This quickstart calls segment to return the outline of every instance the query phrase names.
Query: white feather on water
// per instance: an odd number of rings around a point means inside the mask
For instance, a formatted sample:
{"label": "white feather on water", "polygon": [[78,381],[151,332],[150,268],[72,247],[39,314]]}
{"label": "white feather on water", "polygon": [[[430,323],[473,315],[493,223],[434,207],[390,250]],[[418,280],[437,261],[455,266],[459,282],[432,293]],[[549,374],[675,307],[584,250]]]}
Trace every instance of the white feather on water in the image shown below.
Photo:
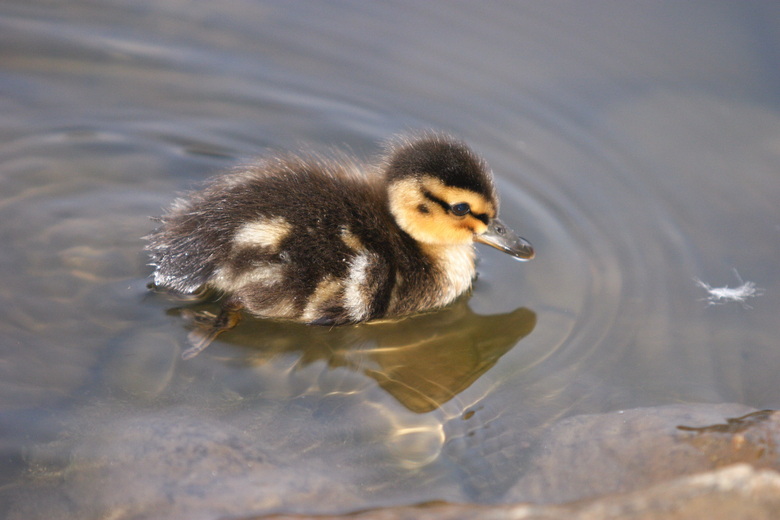
{"label": "white feather on water", "polygon": [[747,299],[763,295],[764,289],[757,287],[755,283],[750,281],[746,282],[742,279],[736,269],[733,269],[735,276],[741,285],[737,287],[732,288],[728,286],[720,287],[713,287],[697,278],[694,279],[696,284],[709,292],[709,296],[703,299],[703,301],[708,301],[709,305],[719,305],[734,302],[740,303],[744,308],[748,309],[753,308],[745,302]]}

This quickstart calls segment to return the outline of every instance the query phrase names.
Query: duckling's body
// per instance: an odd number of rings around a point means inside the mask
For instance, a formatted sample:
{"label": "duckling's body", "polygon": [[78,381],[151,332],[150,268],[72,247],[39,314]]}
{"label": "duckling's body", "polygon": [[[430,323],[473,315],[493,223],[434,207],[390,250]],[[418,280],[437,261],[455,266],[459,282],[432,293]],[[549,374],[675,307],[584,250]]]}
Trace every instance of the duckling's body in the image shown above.
{"label": "duckling's body", "polygon": [[338,325],[399,316],[447,305],[470,288],[475,273],[474,240],[481,240],[526,260],[534,255],[530,245],[518,238],[497,220],[498,201],[489,171],[483,161],[464,145],[445,136],[428,134],[417,138],[398,140],[378,166],[361,167],[349,158],[337,161],[293,155],[277,156],[212,180],[205,189],[176,202],[158,230],[150,236],[148,248],[155,264],[154,284],[181,294],[193,294],[207,287],[225,293],[225,308],[232,312],[241,308],[259,317],[282,318],[322,325]]}

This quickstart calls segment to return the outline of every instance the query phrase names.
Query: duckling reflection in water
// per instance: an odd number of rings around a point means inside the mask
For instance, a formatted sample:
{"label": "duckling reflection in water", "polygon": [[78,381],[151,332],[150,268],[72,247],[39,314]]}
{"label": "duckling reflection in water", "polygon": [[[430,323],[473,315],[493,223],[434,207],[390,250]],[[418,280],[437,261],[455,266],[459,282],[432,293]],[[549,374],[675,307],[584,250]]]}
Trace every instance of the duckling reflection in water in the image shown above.
{"label": "duckling reflection in water", "polygon": [[385,155],[376,165],[364,165],[344,156],[337,161],[316,156],[278,155],[211,180],[204,189],[175,202],[159,228],[148,237],[155,286],[184,297],[212,289],[224,294],[221,312],[215,316],[200,315],[201,326],[190,338],[193,345],[183,356],[191,358],[207,346],[218,334],[237,325],[241,309],[259,317],[287,319],[314,325],[340,325],[384,318],[394,318],[446,306],[470,289],[475,273],[474,241],[485,243],[524,261],[534,257],[533,247],[497,218],[499,203],[491,173],[484,161],[463,143],[443,134],[428,133],[412,137],[398,137],[388,145]]}
{"label": "duckling reflection in water", "polygon": [[[267,320],[253,320],[225,337],[225,341],[243,347],[224,354],[230,358],[221,358],[240,366],[290,366],[289,355],[296,356],[295,371],[319,363],[331,370],[344,368],[364,375],[376,381],[381,388],[407,409],[416,413],[427,413],[447,403],[469,387],[497,363],[499,359],[533,331],[536,324],[536,314],[528,308],[518,308],[511,312],[491,315],[478,315],[469,308],[467,298],[463,297],[444,310],[416,315],[397,321],[377,321],[353,327],[342,327],[329,330],[322,327],[311,327]],[[321,393],[323,382],[322,373],[316,371],[311,374],[311,386]],[[301,392],[299,379],[295,379],[295,392]],[[283,369],[269,368],[274,374],[283,373]],[[256,371],[247,371],[248,377],[255,378]]]}

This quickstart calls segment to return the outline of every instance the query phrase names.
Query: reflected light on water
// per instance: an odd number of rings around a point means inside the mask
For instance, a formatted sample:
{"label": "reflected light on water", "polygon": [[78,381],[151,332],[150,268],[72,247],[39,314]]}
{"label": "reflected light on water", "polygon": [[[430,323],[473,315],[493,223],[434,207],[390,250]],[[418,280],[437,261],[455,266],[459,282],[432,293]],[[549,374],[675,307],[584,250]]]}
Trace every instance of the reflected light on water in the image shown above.
{"label": "reflected light on water", "polygon": [[410,427],[398,427],[392,430],[387,440],[387,445],[391,454],[396,457],[400,464],[407,469],[417,468],[431,463],[438,459],[445,441],[444,431],[441,423],[434,423],[429,425],[418,425]]}

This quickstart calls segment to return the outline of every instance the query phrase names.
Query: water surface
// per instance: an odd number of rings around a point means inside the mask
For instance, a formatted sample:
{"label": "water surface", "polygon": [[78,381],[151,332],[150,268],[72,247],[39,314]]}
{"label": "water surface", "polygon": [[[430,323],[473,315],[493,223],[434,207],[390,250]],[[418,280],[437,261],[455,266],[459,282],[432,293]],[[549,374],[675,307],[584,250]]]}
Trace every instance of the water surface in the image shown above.
{"label": "water surface", "polygon": [[[0,420],[4,490],[23,497],[7,508],[29,518],[68,508],[73,518],[155,511],[186,517],[278,511],[335,512],[436,500],[497,502],[522,474],[528,448],[555,420],[576,414],[687,402],[733,402],[759,408],[779,407],[780,275],[776,266],[780,239],[780,12],[773,2],[526,2],[281,2],[75,1],[65,4],[11,0],[0,6],[0,305]],[[379,142],[399,130],[437,128],[460,136],[486,157],[495,172],[502,199],[501,218],[534,244],[539,256],[525,265],[483,247],[473,295],[446,311],[408,321],[333,330],[248,320],[192,361],[180,360],[188,331],[175,302],[146,291],[149,271],[141,240],[176,194],[269,148],[347,148],[366,159],[380,152]],[[764,291],[748,301],[709,305],[698,279],[715,288],[741,285],[734,271]],[[262,500],[250,489],[268,489]]]}

